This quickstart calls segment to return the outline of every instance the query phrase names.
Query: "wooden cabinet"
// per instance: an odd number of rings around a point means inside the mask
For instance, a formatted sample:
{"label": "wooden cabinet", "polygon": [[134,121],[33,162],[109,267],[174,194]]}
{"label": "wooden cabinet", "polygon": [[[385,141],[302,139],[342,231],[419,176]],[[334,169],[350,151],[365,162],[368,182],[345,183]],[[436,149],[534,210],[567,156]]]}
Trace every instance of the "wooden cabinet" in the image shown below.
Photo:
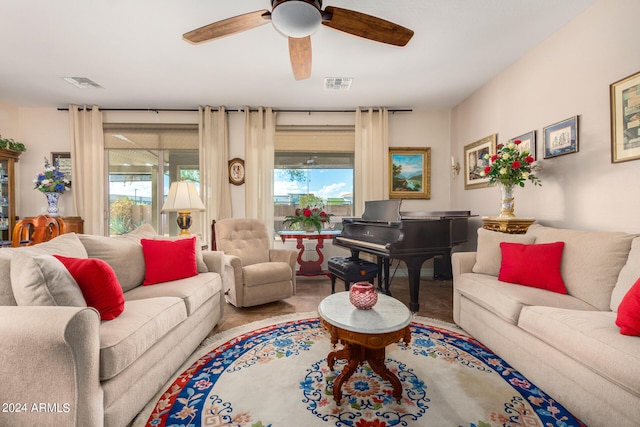
{"label": "wooden cabinet", "polygon": [[16,208],[15,185],[15,173],[16,169],[15,165],[22,153],[18,151],[4,149],[0,149],[0,241],[0,245],[4,245],[8,242],[9,246],[12,236],[12,232],[16,222]]}
{"label": "wooden cabinet", "polygon": [[65,227],[65,233],[72,233],[83,234],[83,225],[84,221],[81,217],[77,216],[64,216],[60,218],[64,221]]}

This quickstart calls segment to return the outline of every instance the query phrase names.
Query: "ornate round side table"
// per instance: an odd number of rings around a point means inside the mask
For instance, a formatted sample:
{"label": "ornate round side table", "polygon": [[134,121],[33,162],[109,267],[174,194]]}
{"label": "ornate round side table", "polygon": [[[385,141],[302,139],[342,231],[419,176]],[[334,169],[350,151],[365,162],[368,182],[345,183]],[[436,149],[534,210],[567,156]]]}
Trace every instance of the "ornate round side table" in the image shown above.
{"label": "ornate round side table", "polygon": [[393,396],[399,402],[402,396],[402,386],[398,377],[385,366],[385,348],[390,344],[402,341],[405,345],[409,343],[411,335],[410,329],[411,313],[404,304],[393,298],[383,294],[378,294],[378,301],[372,309],[366,310],[357,309],[349,302],[349,292],[340,292],[328,296],[319,304],[318,311],[323,326],[330,332],[331,342],[335,349],[337,343],[343,344],[343,348],[331,351],[327,358],[329,368],[333,370],[335,359],[346,359],[347,363],[340,374],[335,378],[333,386],[333,394],[335,402],[339,405],[342,397],[341,387],[352,375],[362,363],[367,362],[374,372],[384,379],[390,382],[393,388]]}

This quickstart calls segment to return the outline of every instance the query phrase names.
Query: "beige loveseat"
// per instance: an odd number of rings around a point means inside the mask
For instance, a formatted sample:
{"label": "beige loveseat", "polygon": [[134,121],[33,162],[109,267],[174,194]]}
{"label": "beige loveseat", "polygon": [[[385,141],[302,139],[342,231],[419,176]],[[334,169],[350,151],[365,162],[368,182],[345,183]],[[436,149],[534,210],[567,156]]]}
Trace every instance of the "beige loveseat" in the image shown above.
{"label": "beige loveseat", "polygon": [[[24,248],[0,249],[0,401],[4,406],[0,412],[0,426],[102,426],[125,427],[175,372],[213,328],[221,317],[224,303],[220,274],[223,270],[223,253],[210,251],[198,251],[198,276],[147,286],[140,286],[146,273],[140,238],[155,238],[153,230],[144,226],[130,235],[111,238],[98,236],[64,234],[46,243]],[[23,268],[17,261],[24,255],[54,254],[78,258],[101,258],[112,267],[124,292],[125,300],[124,311],[113,320],[102,321],[94,308],[61,306],[16,306],[9,270]]]}
{"label": "beige loveseat", "polygon": [[[611,232],[594,232],[552,228],[533,224],[525,235],[511,235],[479,229],[477,252],[462,252],[453,254],[454,319],[457,324],[492,350],[590,427],[637,427],[640,423],[640,337],[622,335],[615,323],[617,309],[623,297],[640,276],[640,238],[630,234]],[[564,242],[561,264],[561,274],[567,289],[565,294],[499,281],[497,277],[501,266],[500,240],[528,244]]]}

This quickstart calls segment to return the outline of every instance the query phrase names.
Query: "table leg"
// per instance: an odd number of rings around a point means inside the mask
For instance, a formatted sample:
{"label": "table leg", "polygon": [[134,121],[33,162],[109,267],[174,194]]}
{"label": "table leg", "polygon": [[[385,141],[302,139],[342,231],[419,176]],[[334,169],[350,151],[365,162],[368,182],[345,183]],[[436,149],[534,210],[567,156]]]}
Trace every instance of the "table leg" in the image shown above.
{"label": "table leg", "polygon": [[298,237],[296,247],[299,251],[297,261],[300,266],[297,274],[302,276],[306,275],[308,276],[328,274],[326,271],[323,271],[321,265],[324,260],[324,256],[322,251],[323,247],[324,237],[319,236],[315,239],[316,241],[315,251],[317,255],[317,260],[303,260],[302,257],[305,251],[305,247],[303,243],[303,237]]}
{"label": "table leg", "polygon": [[397,402],[400,403],[402,396],[402,386],[400,381],[397,376],[386,367],[385,362],[386,356],[384,347],[381,349],[367,349],[367,354],[366,359],[373,371],[385,380],[389,381],[392,385],[393,391],[393,395]]}
{"label": "table leg", "polygon": [[342,394],[341,390],[342,386],[353,374],[357,369],[357,367],[366,361],[375,373],[379,375],[382,379],[390,382],[393,390],[393,396],[399,404],[402,397],[402,386],[401,382],[396,375],[387,368],[385,364],[386,355],[385,348],[377,349],[372,349],[356,344],[346,342],[343,348],[329,353],[327,360],[328,366],[332,371],[336,359],[346,359],[347,363],[340,374],[334,379],[333,388],[333,397],[337,405],[341,405]]}

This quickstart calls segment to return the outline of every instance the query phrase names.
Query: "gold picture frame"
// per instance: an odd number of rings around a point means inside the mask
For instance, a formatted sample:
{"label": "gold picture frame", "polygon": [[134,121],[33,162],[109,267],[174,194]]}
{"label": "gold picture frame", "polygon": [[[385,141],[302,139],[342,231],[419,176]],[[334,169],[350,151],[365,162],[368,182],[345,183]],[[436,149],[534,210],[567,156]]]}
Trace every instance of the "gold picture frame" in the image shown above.
{"label": "gold picture frame", "polygon": [[640,159],[640,71],[610,85],[611,117],[611,162],[615,163]]}
{"label": "gold picture frame", "polygon": [[413,148],[407,147],[394,147],[389,149],[389,196],[391,199],[395,198],[408,199],[430,199],[431,147],[425,147]]}
{"label": "gold picture frame", "polygon": [[490,165],[490,159],[486,157],[488,154],[489,157],[496,153],[497,134],[492,134],[473,143],[469,144],[464,147],[464,164],[465,186],[465,190],[471,189],[482,188],[490,186],[488,176],[482,176],[481,173],[485,167]]}

